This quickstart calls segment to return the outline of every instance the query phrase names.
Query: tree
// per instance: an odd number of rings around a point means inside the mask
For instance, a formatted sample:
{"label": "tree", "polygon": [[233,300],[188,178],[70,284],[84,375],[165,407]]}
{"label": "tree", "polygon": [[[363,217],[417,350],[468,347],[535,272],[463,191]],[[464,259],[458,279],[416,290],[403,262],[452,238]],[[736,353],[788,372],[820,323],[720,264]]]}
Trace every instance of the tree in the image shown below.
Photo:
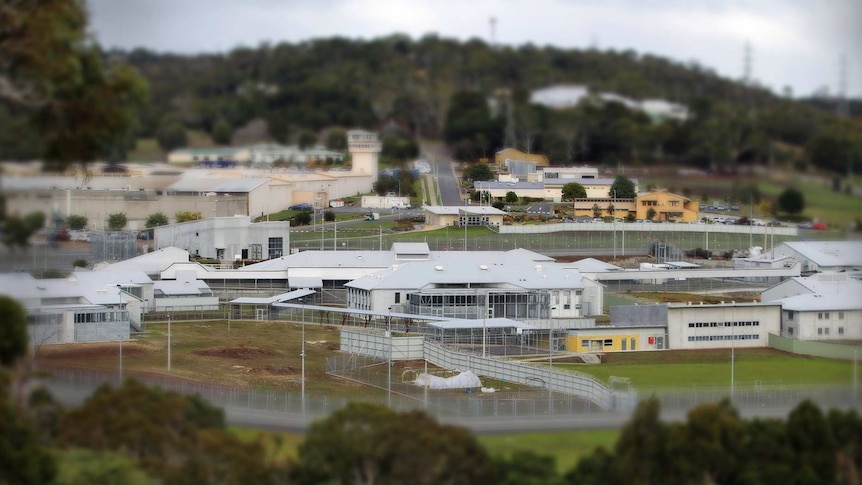
{"label": "tree", "polygon": [[4,2],[0,12],[3,34],[0,38],[0,104],[13,108],[29,117],[43,137],[45,159],[49,168],[62,168],[74,162],[84,164],[104,155],[108,148],[128,136],[135,127],[138,109],[145,104],[148,90],[146,82],[130,67],[119,64],[103,65],[101,52],[86,31],[87,19],[83,3],[76,0],[48,0],[41,2]]}
{"label": "tree", "polygon": [[169,223],[168,219],[164,214],[160,212],[156,212],[148,216],[148,217],[145,223],[145,228],[151,228],[159,226],[167,225]]}
{"label": "tree", "polygon": [[580,198],[586,198],[587,196],[586,190],[584,186],[576,182],[571,182],[565,184],[562,188],[562,201],[573,201]]}
{"label": "tree", "polygon": [[481,163],[471,163],[463,170],[462,178],[465,183],[469,183],[477,181],[486,181],[493,180],[494,176],[487,164]]}
{"label": "tree", "polygon": [[654,208],[651,207],[647,210],[646,214],[646,218],[651,221],[655,218],[657,214]]}
{"label": "tree", "polygon": [[619,474],[617,483],[665,483],[666,473],[672,466],[672,461],[667,449],[669,428],[659,420],[659,403],[657,399],[652,398],[640,402],[634,412],[630,421],[623,427],[615,447],[616,461],[615,472]]}
{"label": "tree", "polygon": [[119,231],[125,228],[127,224],[127,216],[123,213],[113,213],[108,215],[107,227],[109,231]]}
{"label": "tree", "polygon": [[212,133],[212,138],[215,143],[221,145],[225,145],[230,144],[233,131],[233,129],[228,121],[223,118],[219,118],[213,126]]}
{"label": "tree", "polygon": [[307,225],[311,223],[312,217],[310,213],[304,211],[295,215],[292,219],[292,225],[298,226]]}
{"label": "tree", "polygon": [[75,267],[86,268],[88,263],[85,259],[77,259],[72,262],[73,267]]}
{"label": "tree", "polygon": [[7,216],[3,222],[3,240],[6,245],[11,248],[17,246],[22,248],[28,246],[30,236],[37,231],[43,228],[45,224],[45,215],[41,212],[32,212],[23,217],[15,215]]}
{"label": "tree", "polygon": [[301,150],[314,146],[317,142],[317,136],[315,133],[308,131],[304,131],[299,134],[298,141],[298,145]]}
{"label": "tree", "polygon": [[559,482],[559,477],[556,470],[556,459],[552,456],[540,455],[532,451],[516,450],[510,457],[495,459],[496,473],[494,483],[504,485],[552,485]]}
{"label": "tree", "polygon": [[329,222],[335,221],[336,219],[336,215],[333,211],[329,210],[328,210],[324,212],[324,221]]}
{"label": "tree", "polygon": [[27,322],[27,314],[25,309],[18,302],[7,296],[0,296],[0,322],[4,322],[0,327],[0,365],[5,366],[11,365],[17,358],[25,353],[27,348],[28,335]]}
{"label": "tree", "polygon": [[634,183],[624,175],[620,174],[615,179],[608,194],[608,197],[633,199],[637,197]]}
{"label": "tree", "polygon": [[177,223],[179,223],[203,219],[203,214],[199,211],[180,211],[175,214],[175,219]]}
{"label": "tree", "polygon": [[613,203],[609,203],[607,207],[607,212],[610,217],[615,217],[615,207]]}
{"label": "tree", "polygon": [[593,217],[596,218],[600,218],[601,216],[602,210],[600,206],[596,203],[592,206]]}
{"label": "tree", "polygon": [[505,202],[511,204],[517,203],[519,198],[517,194],[516,193],[512,191],[508,191],[506,194],[505,198]]}
{"label": "tree", "polygon": [[803,193],[795,188],[786,188],[779,196],[776,203],[778,211],[793,215],[799,214],[805,209],[805,202]]}
{"label": "tree", "polygon": [[156,135],[157,140],[163,151],[168,152],[187,145],[188,141],[185,127],[181,119],[175,115],[167,115],[160,121]]}
{"label": "tree", "polygon": [[69,215],[66,222],[71,230],[81,230],[85,228],[88,222],[87,217],[78,215]]}
{"label": "tree", "polygon": [[347,134],[345,130],[340,128],[336,128],[330,130],[326,137],[326,146],[331,150],[342,151],[347,149]]}
{"label": "tree", "polygon": [[380,196],[386,195],[388,193],[392,193],[397,192],[399,188],[399,184],[398,179],[390,175],[381,175],[378,179],[373,185],[373,191]]}
{"label": "tree", "polygon": [[58,454],[59,463],[57,477],[57,483],[65,485],[86,485],[94,483],[120,483],[134,485],[145,485],[153,483],[153,479],[140,470],[131,459],[117,452],[105,451],[104,452],[87,450],[69,450]]}
{"label": "tree", "polygon": [[487,156],[488,152],[499,146],[502,138],[502,126],[499,120],[492,119],[488,104],[483,94],[476,91],[459,91],[452,95],[449,109],[446,115],[444,133],[444,139],[454,150],[456,159],[464,161],[471,161],[483,156]]}
{"label": "tree", "polygon": [[416,411],[400,414],[382,406],[353,402],[345,408],[335,412],[325,419],[312,424],[298,450],[298,465],[294,471],[294,483],[413,483],[417,484],[456,483],[472,484],[491,483],[494,477],[492,461],[473,435],[465,429],[440,424],[423,412]]}

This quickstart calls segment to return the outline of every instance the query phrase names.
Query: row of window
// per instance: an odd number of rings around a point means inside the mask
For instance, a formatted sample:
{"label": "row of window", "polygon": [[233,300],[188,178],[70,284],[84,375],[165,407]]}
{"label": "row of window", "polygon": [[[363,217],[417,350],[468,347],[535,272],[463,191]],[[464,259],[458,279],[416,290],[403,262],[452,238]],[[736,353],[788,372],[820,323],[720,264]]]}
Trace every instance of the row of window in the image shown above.
{"label": "row of window", "polygon": [[707,328],[730,327],[742,327],[759,326],[761,322],[757,321],[735,321],[731,322],[690,322],[688,325],[689,328]]}
{"label": "row of window", "polygon": [[[830,328],[828,327],[818,327],[818,335],[830,335]],[[838,327],[838,335],[844,335],[844,327]]]}
{"label": "row of window", "polygon": [[119,312],[103,312],[79,313],[74,315],[74,323],[95,323],[115,321],[123,321],[128,319],[128,312],[121,311]]}
{"label": "row of window", "polygon": [[702,336],[688,336],[688,342],[713,341],[738,340],[755,340],[759,338],[759,336],[755,334],[741,334],[737,335],[724,335]]}
{"label": "row of window", "polygon": [[[826,320],[830,319],[830,312],[818,312],[818,320]],[[844,317],[844,313],[845,312],[842,311],[838,312],[838,319],[843,321]]]}

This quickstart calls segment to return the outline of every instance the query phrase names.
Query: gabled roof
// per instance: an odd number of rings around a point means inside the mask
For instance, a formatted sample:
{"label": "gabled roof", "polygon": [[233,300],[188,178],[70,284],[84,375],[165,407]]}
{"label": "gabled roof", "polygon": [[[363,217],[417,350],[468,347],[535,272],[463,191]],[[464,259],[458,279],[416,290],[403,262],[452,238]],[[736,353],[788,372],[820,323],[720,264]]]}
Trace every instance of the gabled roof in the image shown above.
{"label": "gabled roof", "polygon": [[806,312],[807,311],[831,311],[862,310],[862,300],[857,295],[852,295],[844,293],[824,294],[815,293],[794,296],[776,300],[769,303],[774,303],[781,304],[783,310]]}
{"label": "gabled roof", "polygon": [[485,259],[473,258],[469,263],[462,261],[419,261],[404,263],[395,268],[385,269],[354,280],[344,286],[368,290],[377,289],[398,289],[415,290],[432,287],[436,285],[481,285],[485,287],[536,289],[571,288],[584,288],[583,278],[580,274],[555,263],[550,263],[530,265],[524,262],[500,262],[496,259]]}
{"label": "gabled roof", "polygon": [[782,245],[786,246],[821,267],[856,266],[862,266],[862,241],[792,241],[785,242],[778,246],[776,250]]}
{"label": "gabled roof", "polygon": [[189,262],[189,252],[180,248],[174,247],[167,247],[122,261],[116,263],[105,265],[99,265],[101,271],[121,272],[130,271],[140,271],[150,275],[154,274],[158,274],[173,264],[181,262]]}
{"label": "gabled roof", "polygon": [[614,271],[620,271],[624,268],[593,258],[585,258],[583,259],[569,263],[565,263],[565,267],[576,269],[583,273],[592,273]]}

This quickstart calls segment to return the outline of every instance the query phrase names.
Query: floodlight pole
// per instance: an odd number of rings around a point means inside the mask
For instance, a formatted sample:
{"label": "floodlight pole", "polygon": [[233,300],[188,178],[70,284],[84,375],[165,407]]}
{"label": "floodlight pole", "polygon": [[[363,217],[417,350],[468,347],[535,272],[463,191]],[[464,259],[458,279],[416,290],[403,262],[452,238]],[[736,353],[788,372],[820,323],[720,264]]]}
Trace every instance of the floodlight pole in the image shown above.
{"label": "floodlight pole", "polygon": [[120,335],[119,346],[119,374],[120,384],[122,384],[123,376],[123,337],[124,336]]}
{"label": "floodlight pole", "polygon": [[302,322],[301,345],[301,411],[304,416],[306,412],[305,380],[305,355],[306,357],[305,348],[305,319],[303,316]]}
{"label": "floodlight pole", "polygon": [[483,319],[482,347],[482,355],[484,359],[486,356],[486,344],[487,336],[486,321],[488,313],[488,299],[489,295],[487,292],[485,296],[486,302],[483,309],[484,310]]}
{"label": "floodlight pole", "polygon": [[388,361],[387,368],[388,372],[387,385],[387,389],[388,407],[392,408],[391,393],[391,380],[392,358],[392,342],[391,319],[391,306],[388,310],[387,327],[387,331],[389,343],[388,348]]}
{"label": "floodlight pole", "polygon": [[[610,214],[613,219],[613,255],[615,261],[617,256],[616,253],[616,219],[615,215],[616,209],[614,205],[614,209]],[[616,192],[617,191],[613,190],[613,201],[616,201]],[[611,204],[613,207],[613,202]]]}
{"label": "floodlight pole", "polygon": [[168,368],[168,372],[171,372],[171,315],[169,312],[168,317],[168,325],[167,344]]}
{"label": "floodlight pole", "polygon": [[[734,310],[732,306],[731,311],[732,317],[730,322],[732,331],[731,336],[731,363],[730,396],[730,401],[733,402],[734,396],[734,389],[735,385],[734,381],[735,353],[735,321],[733,321]],[[735,302],[731,302],[732,305],[735,305]]]}

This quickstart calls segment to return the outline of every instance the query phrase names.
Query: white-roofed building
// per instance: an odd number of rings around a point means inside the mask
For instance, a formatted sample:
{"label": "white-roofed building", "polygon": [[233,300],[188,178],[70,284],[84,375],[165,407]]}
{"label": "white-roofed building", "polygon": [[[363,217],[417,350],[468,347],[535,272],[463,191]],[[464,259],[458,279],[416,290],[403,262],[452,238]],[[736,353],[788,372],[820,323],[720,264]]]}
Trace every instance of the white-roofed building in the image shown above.
{"label": "white-roofed building", "polygon": [[195,271],[177,271],[175,280],[160,280],[154,282],[154,309],[161,312],[178,311],[219,310],[219,300],[206,283],[198,279]]}
{"label": "white-roofed building", "polygon": [[456,226],[460,227],[471,226],[498,226],[502,225],[503,217],[508,213],[490,206],[423,206],[426,219],[426,224],[432,226]]}
{"label": "white-roofed building", "polygon": [[601,310],[603,292],[598,292],[598,301],[589,301],[585,309],[584,287],[602,287],[572,270],[568,270],[555,263],[536,264],[493,258],[485,259],[473,256],[470,261],[416,261],[394,265],[390,268],[368,274],[347,284],[347,307],[375,311],[391,310],[411,314],[466,319],[490,317],[504,317],[526,322],[547,321],[554,319],[577,319]]}
{"label": "white-roofed building", "polygon": [[862,271],[862,241],[791,241],[779,244],[771,252],[770,258],[775,259],[788,258],[793,261],[803,262],[802,273],[853,271]]}
{"label": "white-roofed building", "polygon": [[862,281],[858,275],[842,273],[820,273],[805,277],[794,277],[762,292],[761,296],[764,302],[780,304],[782,308],[781,335],[802,340],[862,340]]}
{"label": "white-roofed building", "polygon": [[[99,281],[83,281],[77,278],[47,279],[36,280],[26,273],[0,274],[0,291],[22,304],[28,313],[30,343],[34,345],[79,342],[108,341],[129,338],[130,326],[137,327],[140,320],[140,299],[124,291],[119,287]],[[136,313],[131,316],[130,310]]]}
{"label": "white-roofed building", "polygon": [[288,250],[290,238],[290,221],[253,222],[249,216],[236,216],[234,217],[219,217],[154,227],[154,242],[157,249],[172,247],[179,247],[197,256],[231,262],[237,260],[262,260],[282,257]]}

